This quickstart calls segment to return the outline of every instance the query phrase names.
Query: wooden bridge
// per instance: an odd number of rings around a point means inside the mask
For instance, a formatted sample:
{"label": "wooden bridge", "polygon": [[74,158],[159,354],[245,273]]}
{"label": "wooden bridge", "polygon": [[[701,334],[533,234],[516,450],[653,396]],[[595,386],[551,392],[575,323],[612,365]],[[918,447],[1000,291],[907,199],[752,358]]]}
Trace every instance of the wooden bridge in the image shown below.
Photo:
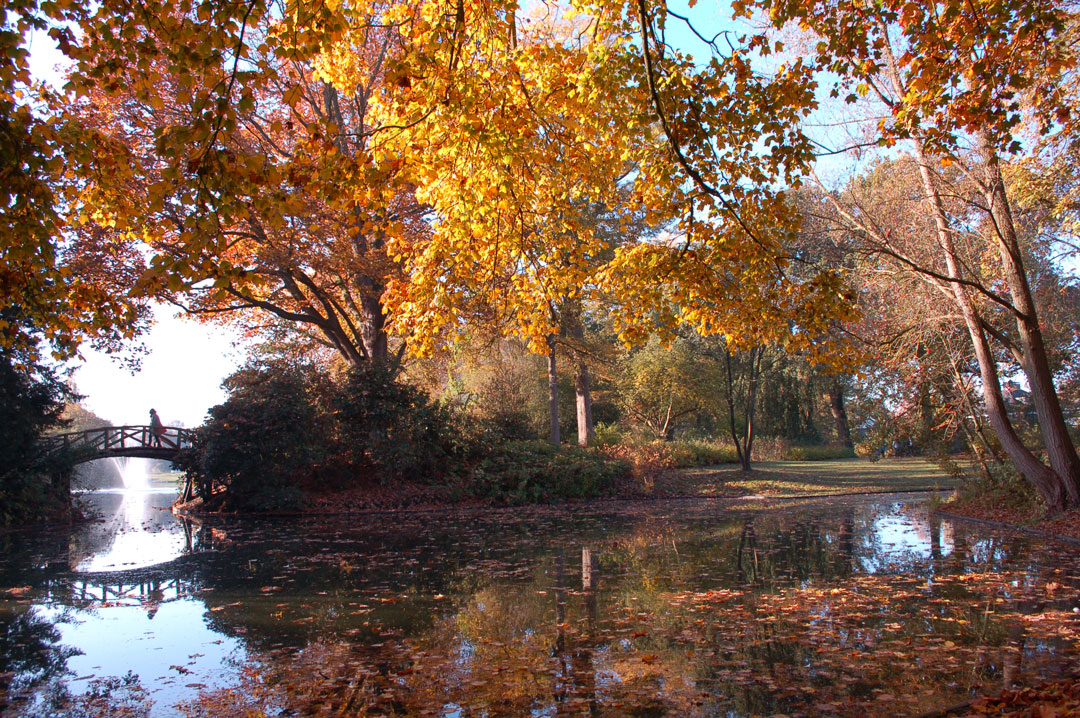
{"label": "wooden bridge", "polygon": [[101,458],[114,457],[134,457],[169,460],[174,459],[179,451],[191,446],[193,434],[192,430],[174,427],[161,427],[156,435],[151,426],[122,426],[98,428],[55,435],[47,438],[55,450],[69,450],[77,464]]}

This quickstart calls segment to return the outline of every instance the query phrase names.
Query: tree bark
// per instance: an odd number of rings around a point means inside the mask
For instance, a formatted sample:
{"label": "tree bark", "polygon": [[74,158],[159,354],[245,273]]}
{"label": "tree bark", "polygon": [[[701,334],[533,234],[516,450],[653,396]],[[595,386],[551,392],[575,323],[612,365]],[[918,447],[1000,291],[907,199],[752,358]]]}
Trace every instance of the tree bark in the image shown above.
{"label": "tree bark", "polygon": [[754,348],[750,353],[747,374],[747,386],[743,404],[743,409],[746,422],[744,436],[740,440],[736,426],[735,399],[734,395],[735,385],[732,368],[731,353],[728,347],[724,346],[723,350],[725,359],[729,431],[734,443],[741,468],[745,471],[751,470],[751,456],[754,437],[754,424],[758,382],[765,351],[765,348]]}
{"label": "tree bark", "polygon": [[[982,324],[965,285],[958,282],[952,282],[951,290],[971,339],[980,370],[985,407],[990,423],[1004,450],[1022,475],[1036,487],[1051,512],[1058,512],[1066,508],[1066,498],[1062,478],[1039,461],[1018,437],[1008,417],[1000,386],[997,363],[982,328]],[[915,140],[916,156],[927,201],[936,222],[939,244],[944,253],[950,278],[957,279],[961,277],[949,226],[920,141]]]}
{"label": "tree bark", "polygon": [[1061,478],[1062,490],[1065,495],[1065,509],[1080,506],[1080,458],[1068,432],[1049,365],[1047,354],[1021,253],[1009,202],[996,153],[990,145],[985,133],[979,133],[978,139],[983,156],[987,180],[984,195],[991,212],[1000,258],[1013,303],[1017,310],[1016,324],[1023,352],[1023,368],[1028,381],[1050,467]]}
{"label": "tree bark", "polygon": [[369,280],[371,286],[364,288],[364,293],[361,298],[361,307],[363,314],[361,321],[362,339],[365,351],[369,360],[378,363],[386,362],[389,356],[388,347],[388,339],[385,329],[385,318],[381,298],[373,293],[378,289],[370,278],[364,278]]}
{"label": "tree bark", "polygon": [[835,379],[829,386],[827,391],[831,412],[834,419],[834,424],[838,442],[842,445],[849,448],[853,446],[844,400],[842,381]]}
{"label": "tree bark", "polygon": [[594,427],[592,413],[592,406],[590,380],[588,369],[584,361],[579,361],[578,368],[575,377],[576,410],[577,418],[577,436],[579,446],[585,447],[592,443],[594,435]]}
{"label": "tree bark", "polygon": [[748,470],[749,466],[748,456],[746,458],[737,432],[736,423],[734,396],[734,383],[731,362],[731,355],[729,350],[726,345],[723,349],[725,361],[727,390],[726,392],[726,401],[728,408],[728,422],[730,434],[736,449],[738,461],[743,470]]}
{"label": "tree bark", "polygon": [[[586,363],[579,352],[575,376],[576,413],[577,423],[577,438],[579,446],[585,447],[592,443],[594,435],[594,426],[592,414],[591,386],[590,375]],[[580,304],[568,310],[567,321],[570,335],[576,345],[580,346],[584,341],[584,333],[580,316]]]}
{"label": "tree bark", "polygon": [[[1001,392],[997,363],[984,332],[981,321],[966,285],[961,282],[962,274],[956,255],[951,229],[920,138],[913,137],[912,142],[927,205],[935,222],[938,244],[944,255],[950,281],[948,286],[970,336],[980,370],[985,406],[989,421],[1004,450],[1021,474],[1036,487],[1052,514],[1077,505],[1078,475],[1061,474],[1042,463],[1021,441],[1010,422]],[[998,232],[1002,258],[1011,292],[1019,292],[1020,296],[1013,296],[1014,305],[1022,316],[1018,320],[1022,339],[1036,342],[1040,356],[1026,358],[1037,373],[1040,358],[1046,362],[1029,289],[1024,297],[1027,283],[1019,257],[1003,184],[990,182],[990,207]],[[904,97],[906,90],[891,45],[887,41],[882,46],[889,80],[897,97]],[[1055,447],[1058,453],[1056,461],[1070,464],[1061,443]],[[1047,386],[1041,383],[1041,403],[1048,404]],[[884,21],[879,19],[879,26],[886,40],[888,36]],[[1077,454],[1068,441],[1074,463]],[[997,166],[988,169],[992,180]],[[1054,393],[1052,381],[1048,391]]]}
{"label": "tree bark", "polygon": [[[385,363],[389,358],[384,309],[381,299],[384,287],[379,280],[369,274],[359,273],[354,282],[360,294],[360,333],[366,359],[376,363]],[[342,155],[352,157],[356,151],[350,145],[345,123],[342,114],[338,90],[331,83],[323,83],[324,113],[340,128],[334,141]],[[380,251],[384,245],[383,237],[376,231],[370,239],[361,229],[364,218],[360,216],[358,208],[354,211],[355,233],[353,240],[354,248],[358,256],[363,257],[371,250]]]}
{"label": "tree bark", "polygon": [[[961,400],[963,410],[968,415],[961,418],[959,424],[965,435],[968,444],[975,456],[983,478],[990,484],[995,480],[987,460],[987,456],[999,466],[1003,465],[1004,461],[991,444],[986,434],[961,373],[955,361],[951,361],[951,365],[953,370],[957,393]],[[968,427],[968,417],[973,422],[973,428]]]}
{"label": "tree bark", "polygon": [[549,335],[547,341],[549,349],[547,366],[549,397],[550,427],[549,436],[550,442],[557,446],[561,444],[561,439],[559,423],[558,401],[557,366],[556,360],[555,341],[555,336]]}
{"label": "tree bark", "polygon": [[746,426],[744,445],[744,470],[750,470],[753,442],[755,437],[754,428],[756,409],[756,403],[760,374],[765,352],[762,346],[751,351],[750,360],[750,375],[745,406]]}

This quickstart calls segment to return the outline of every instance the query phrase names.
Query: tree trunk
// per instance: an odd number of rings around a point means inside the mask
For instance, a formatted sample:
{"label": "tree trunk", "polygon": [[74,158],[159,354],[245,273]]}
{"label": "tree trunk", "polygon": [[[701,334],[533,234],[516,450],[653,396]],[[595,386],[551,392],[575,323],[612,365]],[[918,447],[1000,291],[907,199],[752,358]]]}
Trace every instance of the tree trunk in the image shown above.
{"label": "tree trunk", "polygon": [[365,351],[369,360],[378,363],[386,362],[389,356],[388,349],[388,339],[385,329],[385,317],[380,297],[374,293],[378,288],[372,280],[366,278],[371,285],[364,288],[364,293],[361,298],[361,307],[363,314],[361,322],[362,339]]}
{"label": "tree trunk", "polygon": [[845,407],[842,382],[838,379],[834,379],[829,386],[827,391],[831,412],[834,419],[834,423],[837,440],[841,445],[849,448],[853,446]]}
{"label": "tree trunk", "polygon": [[[353,282],[359,293],[360,326],[359,330],[361,342],[368,361],[383,363],[389,359],[388,340],[385,330],[385,314],[381,299],[384,287],[378,279],[368,274],[359,273]],[[345,157],[353,157],[358,148],[350,145],[350,137],[341,109],[341,102],[338,91],[331,83],[323,83],[323,102],[325,115],[339,127],[334,140],[339,152]],[[357,207],[354,211],[354,226],[353,246],[358,257],[364,257],[372,250],[379,252],[384,246],[384,240],[379,232],[374,232],[370,239],[361,228],[367,218],[361,216]]]}
{"label": "tree trunk", "polygon": [[[954,299],[960,311],[971,339],[980,370],[985,406],[989,421],[1003,448],[1021,474],[1037,488],[1051,512],[1059,512],[1067,506],[1062,479],[1037,459],[1018,437],[1008,417],[1000,386],[997,363],[982,328],[981,322],[966,286],[958,282],[953,282],[951,288]],[[949,227],[920,142],[915,141],[916,154],[926,198],[936,222],[939,242],[944,253],[950,278],[957,279],[961,277]]]}
{"label": "tree trunk", "polygon": [[1061,489],[1065,495],[1065,509],[1080,506],[1080,458],[1068,432],[1056,390],[1037,316],[1037,312],[1028,281],[997,156],[989,144],[985,134],[980,132],[978,138],[983,155],[987,179],[985,197],[991,212],[1001,261],[1013,304],[1018,313],[1016,323],[1023,351],[1024,367],[1038,419],[1039,426],[1051,468],[1061,479]]}
{"label": "tree trunk", "polygon": [[[979,420],[977,412],[955,361],[952,364],[956,385],[956,391],[960,398],[963,411],[968,415],[961,418],[959,424],[966,438],[967,443],[976,458],[981,474],[989,486],[994,480],[993,474],[987,461],[988,456],[1000,466],[1004,463],[1002,459],[991,445],[986,435],[982,424]],[[972,421],[974,429],[968,427],[968,417]]]}
{"label": "tree trunk", "polygon": [[750,470],[753,442],[755,437],[754,428],[756,409],[756,401],[760,375],[765,352],[765,348],[761,347],[751,351],[750,360],[750,373],[745,406],[746,427],[743,456],[743,470]]}
{"label": "tree trunk", "polygon": [[754,421],[758,380],[764,355],[764,348],[757,348],[750,351],[750,363],[747,374],[747,387],[743,408],[746,424],[744,435],[741,440],[737,433],[735,411],[734,382],[730,350],[725,345],[723,349],[725,360],[727,389],[726,396],[728,408],[729,430],[734,443],[741,468],[745,471],[751,470],[751,455],[754,437]]}
{"label": "tree trunk", "polygon": [[[585,447],[592,443],[594,435],[594,427],[592,414],[591,383],[587,365],[579,352],[575,380],[576,410],[577,426],[577,437],[579,446]],[[569,308],[567,312],[567,320],[570,335],[576,345],[581,345],[584,341],[584,333],[580,317],[580,304]]]}
{"label": "tree trunk", "polygon": [[576,408],[577,420],[577,436],[579,446],[585,447],[592,443],[594,432],[590,383],[590,377],[585,362],[580,361],[575,377]]}
{"label": "tree trunk", "polygon": [[749,466],[748,458],[745,455],[737,432],[735,411],[734,392],[734,383],[731,362],[731,354],[726,344],[723,349],[725,361],[727,391],[725,392],[728,409],[728,426],[730,434],[736,449],[738,461],[743,470],[748,470]]}
{"label": "tree trunk", "polygon": [[[948,286],[970,336],[980,369],[986,411],[991,425],[1004,450],[1021,474],[1036,487],[1051,513],[1057,513],[1080,502],[1080,464],[1076,474],[1061,474],[1043,464],[1021,441],[1010,422],[1002,396],[997,364],[967,286],[959,281],[962,277],[949,224],[940,195],[934,182],[922,141],[915,136],[912,141],[928,208],[934,218],[939,248],[943,251],[949,278],[953,280]],[[1013,295],[1014,306],[1023,316],[1017,320],[1026,350],[1028,342],[1035,342],[1036,356],[1025,350],[1027,362],[1040,378],[1041,364],[1045,364],[1045,355],[1029,290],[1019,257],[1003,184],[993,185],[996,164],[988,170],[991,174],[991,195],[988,199],[997,229],[1006,276],[1011,291],[1019,292],[1020,296]],[[903,96],[906,90],[900,76],[899,67],[889,43],[885,41],[883,49],[890,81],[897,96]],[[1058,439],[1056,460],[1068,469],[1070,462],[1065,447],[1072,452],[1072,462],[1076,464],[1076,453],[1070,442],[1062,444],[1054,429],[1049,429],[1051,435]],[[1035,404],[1038,412],[1042,403],[1048,407],[1054,384],[1040,381],[1040,400]],[[884,22],[878,20],[884,38],[888,37]],[[1033,398],[1037,392],[1032,381]]]}
{"label": "tree trunk", "polygon": [[548,358],[548,379],[550,424],[549,441],[557,446],[561,444],[561,439],[559,423],[558,400],[557,368],[556,361],[555,340],[554,336],[548,336],[547,341],[549,349]]}

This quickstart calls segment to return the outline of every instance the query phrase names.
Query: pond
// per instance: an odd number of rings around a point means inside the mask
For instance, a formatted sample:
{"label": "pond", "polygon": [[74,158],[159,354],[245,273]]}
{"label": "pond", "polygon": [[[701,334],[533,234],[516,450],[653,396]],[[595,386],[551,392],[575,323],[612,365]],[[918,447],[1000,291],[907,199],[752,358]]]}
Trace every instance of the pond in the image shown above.
{"label": "pond", "polygon": [[932,517],[924,496],[901,495],[765,504],[700,500],[323,517],[180,522],[165,510],[171,493],[116,491],[91,496],[104,520],[72,530],[8,534],[0,561],[0,714],[14,716],[414,715],[419,716],[815,716],[914,715],[1011,684],[1055,678],[1077,668],[1080,611],[1078,566],[1074,548]]}

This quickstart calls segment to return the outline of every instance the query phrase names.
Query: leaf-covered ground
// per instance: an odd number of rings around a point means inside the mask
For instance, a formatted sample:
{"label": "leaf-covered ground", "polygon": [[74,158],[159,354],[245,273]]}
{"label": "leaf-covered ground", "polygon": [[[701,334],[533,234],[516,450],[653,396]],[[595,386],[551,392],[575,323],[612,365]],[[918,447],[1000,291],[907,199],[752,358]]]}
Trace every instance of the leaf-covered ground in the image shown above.
{"label": "leaf-covered ground", "polygon": [[[655,498],[689,497],[735,498],[754,497],[789,498],[809,496],[942,490],[951,492],[956,480],[931,462],[920,459],[901,459],[887,458],[875,462],[865,459],[850,459],[819,461],[792,461],[755,463],[751,472],[744,472],[736,465],[721,465],[703,468],[670,470],[648,480],[629,479],[616,488],[613,498],[644,500]],[[346,491],[308,495],[302,507],[301,512],[313,514],[356,513],[405,509],[437,510],[455,507],[484,505],[484,500],[465,497],[455,486],[435,486],[414,482],[400,481],[389,485],[370,484]]]}
{"label": "leaf-covered ground", "polygon": [[1066,537],[1080,542],[1080,510],[1075,510],[1051,517],[1046,517],[1040,507],[1019,507],[991,496],[981,496],[975,495],[952,501],[942,506],[941,510],[947,513],[1036,531],[1055,536]]}

